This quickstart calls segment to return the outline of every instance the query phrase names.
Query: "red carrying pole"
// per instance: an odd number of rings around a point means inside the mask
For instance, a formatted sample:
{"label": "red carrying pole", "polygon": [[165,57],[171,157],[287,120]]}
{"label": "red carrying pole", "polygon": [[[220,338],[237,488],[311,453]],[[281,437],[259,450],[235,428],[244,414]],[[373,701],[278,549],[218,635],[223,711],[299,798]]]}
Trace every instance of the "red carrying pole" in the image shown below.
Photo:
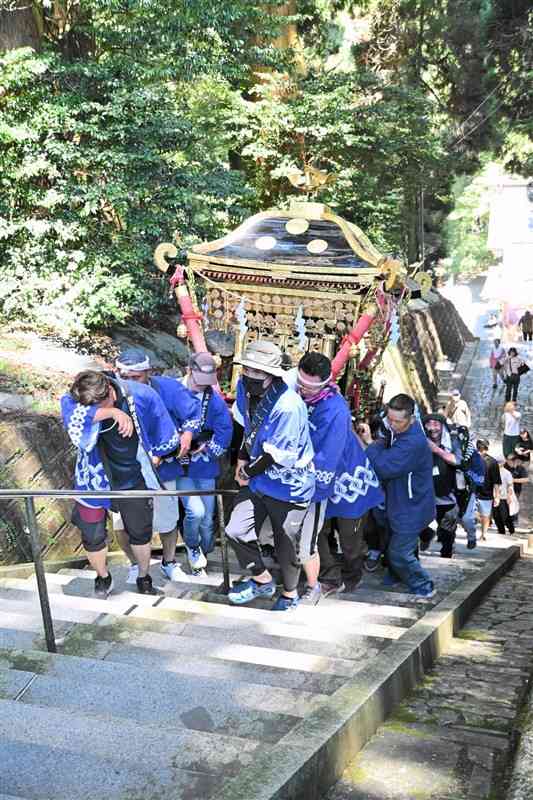
{"label": "red carrying pole", "polygon": [[346,336],[332,362],[332,376],[335,380],[343,369],[349,359],[352,346],[358,344],[373,323],[375,318],[375,312],[367,312],[360,317],[356,325],[348,335]]}

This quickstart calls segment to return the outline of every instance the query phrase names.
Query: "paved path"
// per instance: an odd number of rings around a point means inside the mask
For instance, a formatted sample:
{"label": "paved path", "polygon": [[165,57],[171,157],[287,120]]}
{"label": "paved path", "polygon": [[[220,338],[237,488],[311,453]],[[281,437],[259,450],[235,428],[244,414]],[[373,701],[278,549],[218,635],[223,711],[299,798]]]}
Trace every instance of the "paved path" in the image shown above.
{"label": "paved path", "polygon": [[[472,414],[472,430],[474,434],[488,438],[491,443],[491,455],[502,456],[502,423],[501,419],[505,398],[505,385],[500,381],[497,389],[492,389],[492,374],[488,362],[492,342],[485,340],[481,340],[464,384],[462,392],[470,407]],[[518,402],[523,424],[533,433],[533,343],[519,343],[515,345],[523,358],[528,361],[532,369],[521,381],[518,397]],[[519,527],[526,530],[533,527],[533,483],[524,487],[521,498],[521,511],[519,519]]]}

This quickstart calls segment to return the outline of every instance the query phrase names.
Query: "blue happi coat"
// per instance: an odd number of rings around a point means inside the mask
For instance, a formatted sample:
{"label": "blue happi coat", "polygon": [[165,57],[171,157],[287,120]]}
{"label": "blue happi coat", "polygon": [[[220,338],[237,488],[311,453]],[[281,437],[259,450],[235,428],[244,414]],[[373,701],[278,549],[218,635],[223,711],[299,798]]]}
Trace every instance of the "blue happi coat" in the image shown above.
{"label": "blue happi coat", "polygon": [[[124,393],[132,397],[142,441],[137,452],[137,459],[141,467],[144,479],[148,488],[159,489],[160,485],[150,461],[149,455],[163,456],[177,448],[179,444],[178,432],[158,394],[151,387],[132,381],[119,381],[114,381]],[[85,491],[108,491],[111,487],[103,465],[98,444],[98,438],[102,423],[93,421],[99,405],[83,405],[74,400],[69,393],[61,397],[61,408],[63,423],[72,442],[78,449],[75,471],[75,489]],[[111,501],[98,498],[78,499],[84,505],[109,508]]]}
{"label": "blue happi coat", "polygon": [[[196,433],[200,426],[200,403],[197,397],[190,392],[179,379],[166,376],[152,376],[150,380],[150,386],[157,392],[170,416],[179,434],[188,430]],[[178,460],[173,456],[163,460],[158,470],[159,477],[163,481],[172,481],[180,474],[180,465]]]}
{"label": "blue happi coat", "polygon": [[[264,453],[270,454],[275,463],[263,473],[251,479],[249,484],[251,491],[261,493],[279,500],[295,503],[306,503],[312,500],[315,487],[315,476],[312,462],[314,453],[311,441],[306,407],[298,394],[284,384],[282,392],[268,415],[259,427],[250,455],[252,460]],[[251,428],[247,397],[243,382],[240,378],[237,385],[234,415],[237,421],[244,427],[245,437],[249,435]]]}
{"label": "blue happi coat", "polygon": [[384,502],[384,494],[380,487],[379,481],[357,437],[353,432],[350,424],[350,431],[345,444],[335,477],[334,488],[326,509],[326,518],[334,517],[357,519],[370,509]]}
{"label": "blue happi coat", "polygon": [[351,415],[348,405],[339,392],[322,399],[317,404],[307,404],[311,440],[315,454],[313,460],[315,469],[316,483],[313,501],[320,502],[330,497],[334,493],[335,478],[341,465],[342,455],[351,431]]}
{"label": "blue happi coat", "polygon": [[[194,430],[195,434],[200,433],[201,429],[213,431],[213,435],[208,441],[206,447],[199,453],[191,453],[186,477],[194,478],[216,479],[220,473],[220,460],[231,444],[233,432],[233,427],[231,415],[223,398],[218,392],[213,390],[207,408],[207,413],[204,424],[200,427],[200,418]],[[183,387],[195,399],[199,408],[199,418],[201,413],[203,392],[196,394]],[[184,467],[178,462],[177,477],[185,475]]]}

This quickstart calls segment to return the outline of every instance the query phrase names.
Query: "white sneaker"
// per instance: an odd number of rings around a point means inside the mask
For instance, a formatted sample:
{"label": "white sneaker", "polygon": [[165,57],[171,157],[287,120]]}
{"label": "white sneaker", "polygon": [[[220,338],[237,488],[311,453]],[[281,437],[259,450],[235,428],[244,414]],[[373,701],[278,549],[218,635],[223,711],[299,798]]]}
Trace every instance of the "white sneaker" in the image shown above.
{"label": "white sneaker", "polygon": [[207,565],[207,560],[203,552],[200,547],[190,548],[186,547],[187,551],[188,559],[192,570],[199,570],[204,569]]}
{"label": "white sneaker", "polygon": [[128,576],[125,584],[130,584],[136,585],[137,578],[139,577],[139,568],[137,564],[131,564],[129,568]]}
{"label": "white sneaker", "polygon": [[189,582],[189,576],[183,571],[181,567],[177,562],[173,562],[166,564],[161,563],[161,570],[164,575],[168,580],[176,582]]}

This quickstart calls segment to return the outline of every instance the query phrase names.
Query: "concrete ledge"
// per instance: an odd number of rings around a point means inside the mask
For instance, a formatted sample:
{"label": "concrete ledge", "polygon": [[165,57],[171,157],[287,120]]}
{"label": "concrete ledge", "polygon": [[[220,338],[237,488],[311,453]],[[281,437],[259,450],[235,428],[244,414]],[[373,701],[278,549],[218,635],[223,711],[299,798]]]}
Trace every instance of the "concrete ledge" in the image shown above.
{"label": "concrete ledge", "polygon": [[223,784],[216,800],[318,800],[333,783],[340,778],[349,761],[360,751],[397,704],[403,700],[448,646],[451,639],[459,630],[484,596],[520,556],[521,547],[513,546],[494,556],[481,570],[465,580],[462,584],[422,618],[396,643],[392,643],[351,680],[339,689],[313,713],[308,716],[267,752],[258,755],[251,766],[242,770],[238,777]]}

